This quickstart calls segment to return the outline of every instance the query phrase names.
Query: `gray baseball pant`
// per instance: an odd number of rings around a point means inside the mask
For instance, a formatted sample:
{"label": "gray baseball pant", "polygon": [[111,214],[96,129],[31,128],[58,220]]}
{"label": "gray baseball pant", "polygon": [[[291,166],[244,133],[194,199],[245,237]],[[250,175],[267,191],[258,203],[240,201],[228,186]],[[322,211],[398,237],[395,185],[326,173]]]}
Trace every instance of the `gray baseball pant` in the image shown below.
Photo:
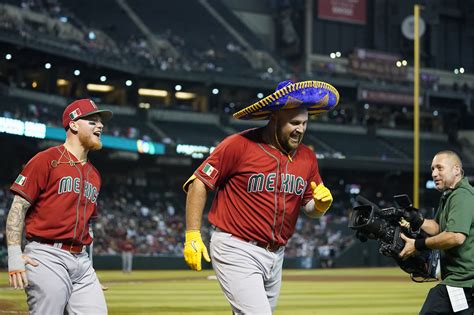
{"label": "gray baseball pant", "polygon": [[246,314],[271,315],[276,307],[281,287],[282,269],[284,254],[284,247],[282,247],[275,252],[270,252],[263,248],[237,238],[228,233],[216,230],[212,235],[210,245],[210,251],[212,263],[218,280],[223,291],[232,308],[234,314]]}
{"label": "gray baseball pant", "polygon": [[30,314],[35,315],[61,315],[66,314],[103,315],[107,314],[107,307],[104,295],[94,269],[86,251],[76,254],[45,244],[35,242],[31,242],[26,245],[24,253],[40,264],[36,267],[27,264],[27,275],[29,284],[26,288],[27,298]]}

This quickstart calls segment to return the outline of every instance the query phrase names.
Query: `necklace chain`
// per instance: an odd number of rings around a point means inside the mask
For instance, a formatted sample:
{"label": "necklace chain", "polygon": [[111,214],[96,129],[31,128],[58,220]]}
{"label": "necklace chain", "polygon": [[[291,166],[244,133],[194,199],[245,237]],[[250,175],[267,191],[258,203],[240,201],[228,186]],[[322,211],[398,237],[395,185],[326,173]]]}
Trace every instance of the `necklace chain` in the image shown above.
{"label": "necklace chain", "polygon": [[[58,160],[52,160],[51,163],[52,167],[56,167],[60,164],[68,164],[71,166],[75,166],[75,164],[81,164],[87,161],[87,158],[82,160],[74,161],[71,156],[69,151],[64,147],[64,149],[60,156]],[[68,157],[68,161],[61,161],[62,158],[67,151]]]}

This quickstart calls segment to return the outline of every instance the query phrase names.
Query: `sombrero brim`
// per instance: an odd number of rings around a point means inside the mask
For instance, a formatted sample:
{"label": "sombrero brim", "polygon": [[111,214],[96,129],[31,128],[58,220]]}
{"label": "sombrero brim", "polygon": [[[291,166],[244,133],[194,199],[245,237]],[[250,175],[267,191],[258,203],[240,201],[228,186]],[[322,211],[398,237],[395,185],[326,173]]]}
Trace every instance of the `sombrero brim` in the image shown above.
{"label": "sombrero brim", "polygon": [[327,83],[318,81],[304,81],[287,85],[255,103],[233,114],[236,119],[249,120],[262,120],[269,119],[273,111],[303,107],[308,108],[308,115],[315,115],[327,112],[334,108],[339,103],[339,93],[333,86]]}

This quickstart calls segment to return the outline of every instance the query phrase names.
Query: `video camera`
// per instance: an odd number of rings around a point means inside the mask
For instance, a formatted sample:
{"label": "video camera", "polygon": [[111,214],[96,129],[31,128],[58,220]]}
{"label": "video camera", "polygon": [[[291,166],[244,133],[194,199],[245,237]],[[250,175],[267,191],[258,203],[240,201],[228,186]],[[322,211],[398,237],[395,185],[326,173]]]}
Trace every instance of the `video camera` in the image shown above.
{"label": "video camera", "polygon": [[416,282],[437,281],[436,272],[439,256],[439,251],[430,249],[417,252],[413,255],[403,260],[398,256],[406,244],[399,234],[403,233],[410,238],[425,238],[427,235],[423,230],[413,231],[408,227],[401,226],[400,222],[407,216],[409,211],[419,211],[413,207],[409,197],[406,195],[400,195],[394,196],[396,207],[392,207],[381,209],[375,204],[359,195],[355,199],[360,205],[353,208],[349,220],[349,228],[356,230],[356,236],[360,241],[364,242],[371,239],[380,241],[380,253],[395,260],[402,270],[410,274],[411,279]]}

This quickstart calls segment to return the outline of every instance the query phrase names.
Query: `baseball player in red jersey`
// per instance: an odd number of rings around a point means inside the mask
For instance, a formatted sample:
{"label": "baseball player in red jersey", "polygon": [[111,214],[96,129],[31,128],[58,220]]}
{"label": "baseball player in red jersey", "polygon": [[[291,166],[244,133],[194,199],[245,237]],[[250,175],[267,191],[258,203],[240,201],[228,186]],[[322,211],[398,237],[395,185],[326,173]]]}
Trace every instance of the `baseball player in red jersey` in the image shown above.
{"label": "baseball player in red jersey", "polygon": [[[107,314],[107,308],[103,292],[85,248],[93,241],[89,231],[89,220],[96,215],[97,199],[101,185],[101,179],[99,173],[87,158],[89,151],[99,150],[102,146],[101,137],[103,122],[111,118],[112,112],[105,110],[99,110],[92,100],[80,99],[67,106],[63,113],[62,122],[66,132],[66,140],[64,144],[50,148],[35,155],[26,165],[10,188],[15,195],[7,218],[6,229],[8,252],[9,281],[11,286],[26,291],[30,314],[50,315],[75,314]],[[24,224],[27,243],[23,252],[21,248],[23,226]]]}
{"label": "baseball player in red jersey", "polygon": [[187,193],[186,212],[186,238],[184,246],[184,259],[193,270],[201,270],[201,257],[210,262],[207,249],[201,238],[200,230],[203,211],[209,190],[217,192],[208,217],[214,228],[210,243],[212,262],[218,280],[235,314],[271,314],[276,306],[280,290],[285,245],[293,233],[301,207],[309,217],[320,217],[328,210],[332,202],[331,192],[324,185],[320,176],[315,153],[301,143],[306,129],[309,115],[325,112],[337,105],[339,97],[337,90],[329,84],[316,81],[308,81],[297,83],[286,81],[280,83],[274,93],[233,115],[239,119],[270,119],[265,127],[252,129],[230,136],[221,142],[209,157],[205,160],[184,185],[184,189]]}

